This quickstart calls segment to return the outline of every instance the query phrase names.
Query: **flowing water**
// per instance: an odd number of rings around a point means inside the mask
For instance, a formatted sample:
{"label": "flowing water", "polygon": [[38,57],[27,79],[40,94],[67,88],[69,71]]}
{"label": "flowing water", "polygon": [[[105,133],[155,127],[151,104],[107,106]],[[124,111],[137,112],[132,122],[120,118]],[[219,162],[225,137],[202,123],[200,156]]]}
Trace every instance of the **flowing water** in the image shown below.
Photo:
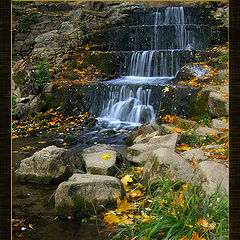
{"label": "flowing water", "polygon": [[[160,100],[164,95],[163,88],[159,88],[158,94],[153,95],[158,95],[158,100],[152,97],[152,93],[156,85],[163,86],[170,82],[174,78],[181,67],[185,64],[187,60],[184,56],[190,54],[192,49],[204,49],[207,45],[207,38],[204,32],[205,26],[198,24],[191,24],[191,16],[185,14],[183,7],[168,7],[148,13],[149,17],[144,17],[148,20],[140,25],[129,26],[131,31],[130,40],[133,44],[134,51],[127,55],[125,61],[127,65],[125,75],[120,78],[112,80],[107,82],[101,83],[101,88],[108,88],[101,91],[104,96],[105,101],[102,101],[101,112],[97,114],[100,124],[116,129],[123,128],[133,128],[143,123],[153,120],[159,107],[154,104],[155,100],[161,104]],[[143,37],[148,35],[149,38]]]}
{"label": "flowing water", "polygon": [[[92,115],[96,115],[99,121],[98,125],[87,131],[81,136],[82,142],[73,146],[71,150],[78,154],[86,147],[98,143],[106,143],[115,146],[124,153],[124,139],[126,135],[121,133],[121,130],[129,131],[145,122],[149,122],[155,118],[156,113],[161,105],[169,105],[173,99],[177,99],[176,104],[172,106],[172,112],[186,115],[192,93],[190,89],[178,87],[173,95],[168,95],[164,89],[175,77],[180,68],[189,61],[192,49],[200,50],[206,48],[208,44],[208,36],[207,27],[198,23],[198,12],[189,8],[177,7],[169,7],[137,12],[135,24],[126,28],[127,33],[124,37],[124,42],[117,36],[113,34],[109,35],[108,50],[121,53],[123,57],[122,66],[119,70],[121,77],[108,81],[92,85],[88,92],[89,111]],[[54,206],[52,195],[57,186],[43,186],[31,184],[24,184],[14,183],[13,200],[13,208],[14,216],[28,216],[28,220],[36,230],[26,231],[24,239],[49,239],[53,240],[64,239],[109,239],[107,234],[100,236],[98,226],[94,223],[85,223],[73,221],[66,221],[59,219],[55,219]],[[23,146],[35,144],[40,138],[16,139],[13,143],[13,150],[17,150]],[[30,156],[34,152],[30,152],[27,156],[17,153],[13,153],[13,170],[17,168],[23,158]],[[59,139],[46,139],[46,146],[54,144],[58,146]],[[110,130],[114,131],[109,134],[103,134]],[[18,239],[15,233],[14,238]]]}

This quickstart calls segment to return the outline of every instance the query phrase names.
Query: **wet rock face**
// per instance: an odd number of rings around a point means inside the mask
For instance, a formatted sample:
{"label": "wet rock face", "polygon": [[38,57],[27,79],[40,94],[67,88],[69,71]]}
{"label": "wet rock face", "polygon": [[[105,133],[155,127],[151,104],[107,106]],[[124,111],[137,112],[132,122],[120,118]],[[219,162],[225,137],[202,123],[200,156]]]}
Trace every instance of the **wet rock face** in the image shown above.
{"label": "wet rock face", "polygon": [[97,175],[83,174],[74,174],[69,180],[64,182],[59,185],[56,191],[55,196],[55,207],[58,215],[64,217],[71,216],[79,218],[91,214],[95,214],[105,207],[111,205],[116,205],[116,193],[121,199],[125,192],[122,184],[119,179],[114,177],[108,176]]}
{"label": "wet rock face", "polygon": [[18,181],[23,182],[31,182],[36,183],[49,184],[63,181],[76,172],[83,173],[82,160],[78,157],[74,155],[71,151],[63,148],[59,148],[55,146],[50,146],[35,153],[30,157],[22,160],[19,168],[15,172],[15,176]]}

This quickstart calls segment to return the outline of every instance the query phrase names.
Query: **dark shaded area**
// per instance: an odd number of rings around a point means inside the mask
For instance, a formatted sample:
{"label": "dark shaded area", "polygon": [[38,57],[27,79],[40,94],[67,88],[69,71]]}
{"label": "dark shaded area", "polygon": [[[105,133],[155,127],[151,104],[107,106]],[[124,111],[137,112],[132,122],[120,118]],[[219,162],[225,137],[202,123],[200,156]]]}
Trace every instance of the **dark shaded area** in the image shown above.
{"label": "dark shaded area", "polygon": [[230,127],[230,141],[229,145],[230,147],[229,152],[230,160],[229,158],[230,176],[230,184],[229,188],[230,192],[230,205],[229,214],[230,218],[229,224],[230,230],[229,239],[234,240],[239,239],[240,233],[239,231],[240,227],[240,209],[239,205],[240,199],[240,189],[239,184],[240,174],[240,164],[239,160],[240,152],[239,144],[240,140],[239,135],[239,129],[240,117],[239,113],[240,89],[240,85],[239,81],[240,75],[240,70],[239,66],[240,58],[240,44],[239,39],[240,31],[239,27],[240,19],[240,6],[237,1],[230,1],[230,34],[229,38],[230,42],[230,90],[230,101],[229,99],[230,107],[230,119],[229,123]]}
{"label": "dark shaded area", "polygon": [[11,72],[10,68],[11,38],[10,32],[11,30],[10,25],[11,14],[10,7],[10,1],[5,0],[1,2],[0,9],[0,65],[1,73],[0,80],[1,98],[0,105],[1,117],[0,136],[1,142],[0,149],[1,153],[0,170],[0,232],[0,239],[10,239],[11,213],[10,207],[11,207],[10,199],[11,197],[11,189],[10,185],[11,173],[10,174],[11,166],[11,154],[10,150],[11,144],[11,129],[10,125],[11,119],[10,105],[11,84],[10,76]]}

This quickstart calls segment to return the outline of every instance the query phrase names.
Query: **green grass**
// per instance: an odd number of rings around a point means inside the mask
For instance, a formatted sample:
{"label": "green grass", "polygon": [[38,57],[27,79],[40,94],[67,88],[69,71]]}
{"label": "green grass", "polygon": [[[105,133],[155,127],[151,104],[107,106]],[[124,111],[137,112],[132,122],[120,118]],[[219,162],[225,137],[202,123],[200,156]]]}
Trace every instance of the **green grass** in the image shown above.
{"label": "green grass", "polygon": [[[186,185],[182,185],[181,181],[173,184],[166,175],[157,185],[152,185],[148,186],[148,194],[146,200],[149,205],[139,208],[137,214],[146,213],[151,219],[145,224],[142,219],[136,220],[133,225],[125,225],[117,229],[113,239],[136,239],[143,240],[154,239],[177,240],[186,236],[188,240],[191,239],[194,231],[202,238],[209,239],[209,240],[228,235],[228,214],[227,207],[228,201],[227,196],[220,195],[220,187],[217,192],[217,193],[207,198],[200,197],[200,193],[196,187],[186,187]],[[201,221],[205,223],[206,225],[200,223]]]}

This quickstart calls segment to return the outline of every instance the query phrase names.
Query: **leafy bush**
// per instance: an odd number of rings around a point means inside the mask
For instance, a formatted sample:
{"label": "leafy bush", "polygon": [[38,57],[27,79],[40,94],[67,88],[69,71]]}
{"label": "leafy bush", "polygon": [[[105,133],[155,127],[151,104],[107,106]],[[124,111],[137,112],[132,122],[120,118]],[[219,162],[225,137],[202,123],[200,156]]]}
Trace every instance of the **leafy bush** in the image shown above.
{"label": "leafy bush", "polygon": [[37,84],[40,89],[48,82],[52,75],[49,71],[50,65],[47,60],[46,58],[41,58],[43,59],[38,58],[40,59],[35,60],[35,65],[33,65],[32,69],[34,73],[36,82]]}
{"label": "leafy bush", "polygon": [[127,224],[117,229],[116,230],[116,234],[113,239],[157,239],[172,240],[209,239],[214,239],[228,235],[228,210],[227,212],[228,197],[220,194],[220,187],[217,192],[217,193],[207,198],[200,197],[199,190],[195,187],[190,187],[186,184],[182,184],[182,182],[172,183],[166,175],[158,184],[148,186],[148,197],[144,200],[150,203],[147,207],[138,209],[136,214],[145,215],[145,218],[135,220],[133,224]]}

